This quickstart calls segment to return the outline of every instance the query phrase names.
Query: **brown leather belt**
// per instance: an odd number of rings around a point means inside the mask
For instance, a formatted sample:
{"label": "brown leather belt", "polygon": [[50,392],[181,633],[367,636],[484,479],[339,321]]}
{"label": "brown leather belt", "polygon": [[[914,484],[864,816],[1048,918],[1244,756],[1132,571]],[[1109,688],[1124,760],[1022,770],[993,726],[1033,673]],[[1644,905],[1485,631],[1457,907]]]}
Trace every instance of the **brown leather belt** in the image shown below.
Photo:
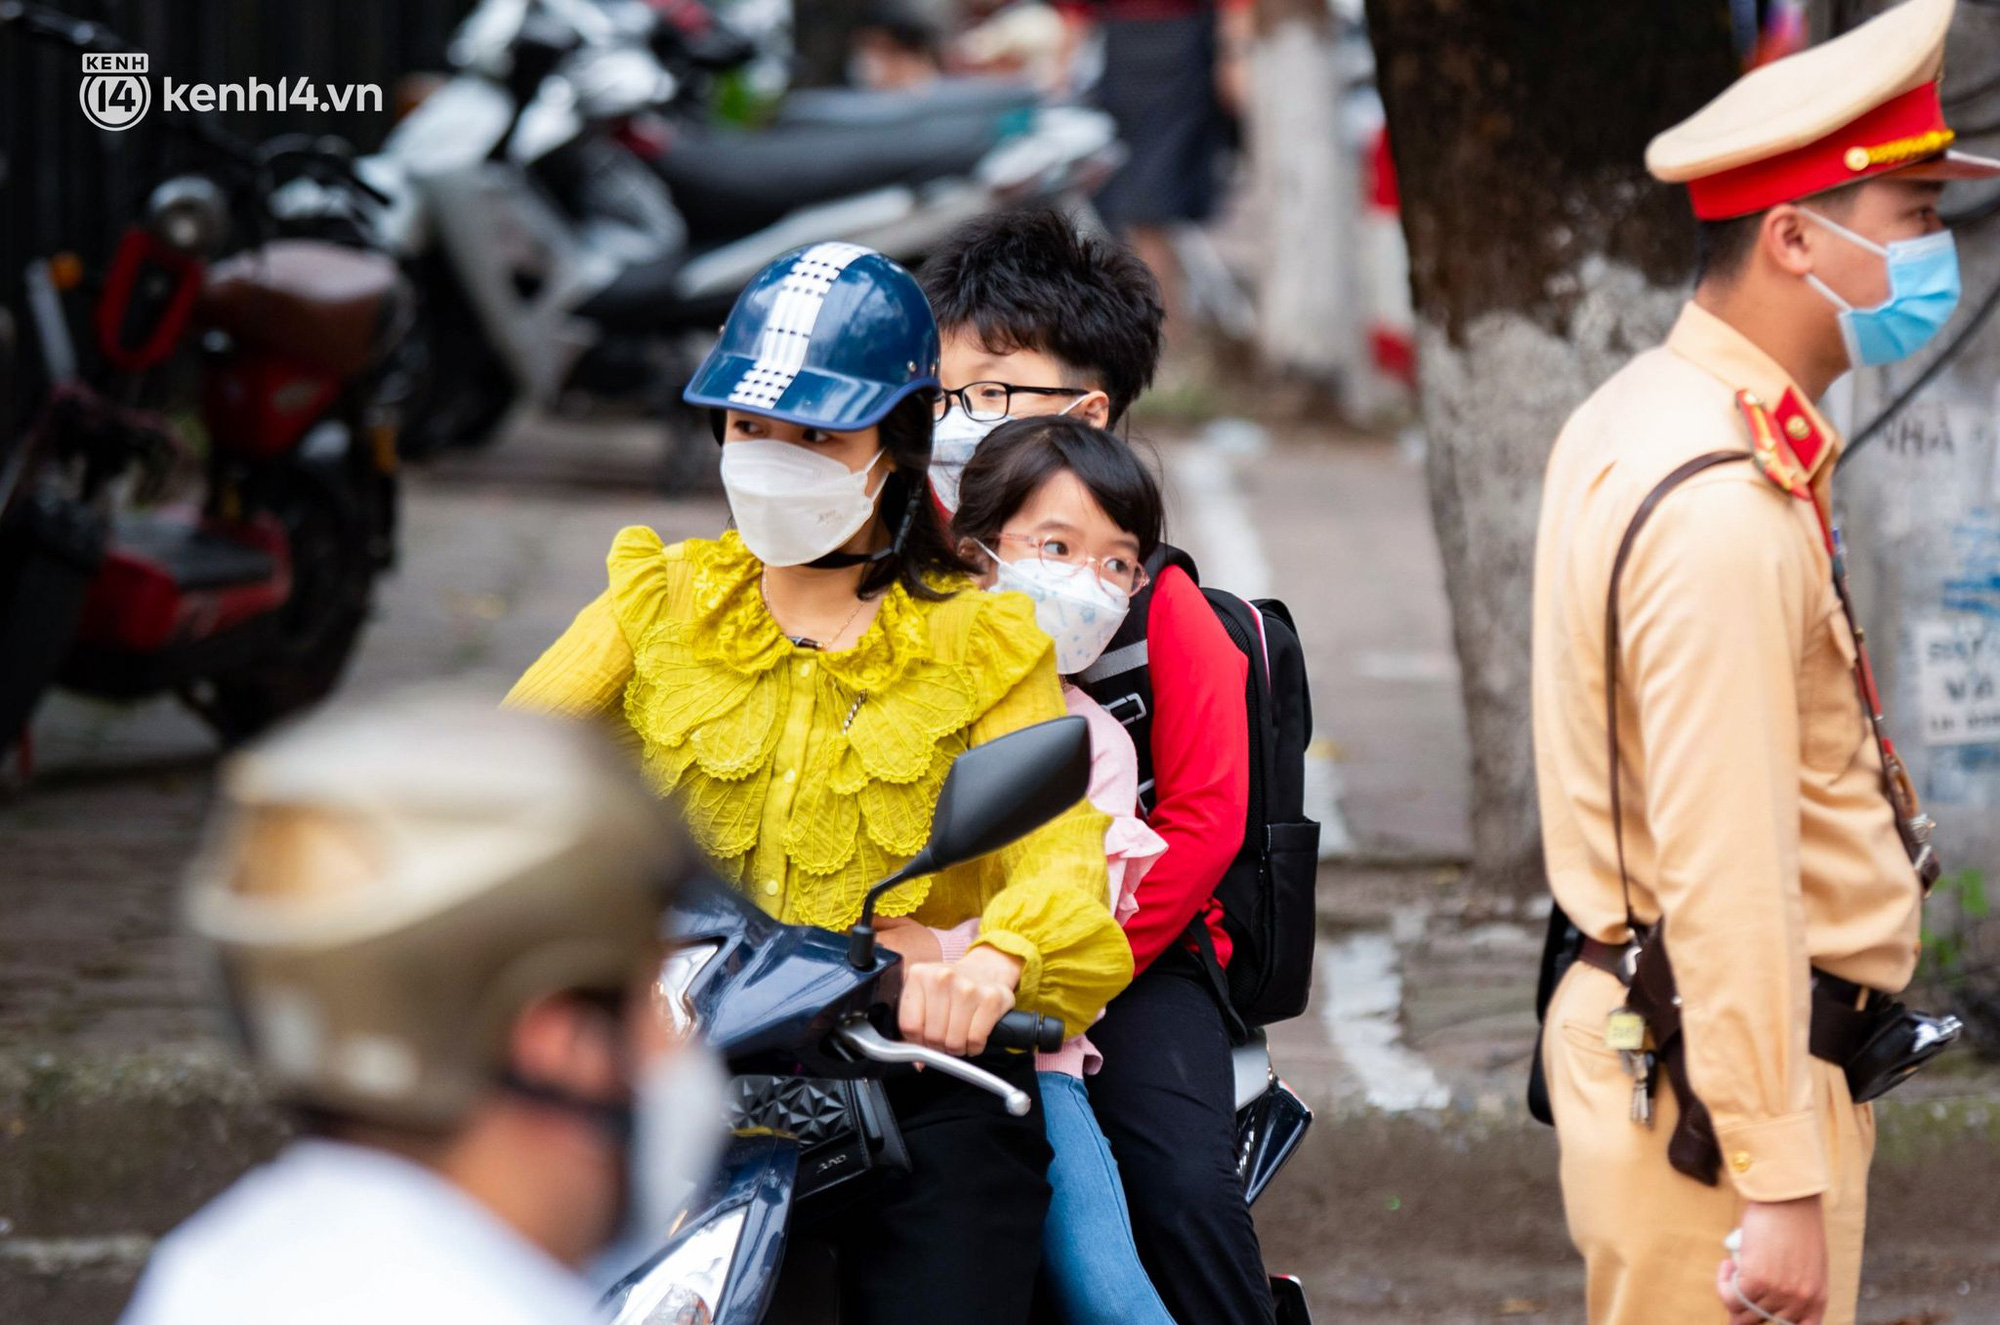
{"label": "brown leather belt", "polygon": [[[1866,1043],[1871,1027],[1871,1012],[1889,996],[1814,968],[1808,1050],[1814,1056],[1844,1069]],[[1631,956],[1638,950],[1631,944],[1611,944],[1585,936],[1577,960],[1611,975],[1623,984],[1629,984]]]}

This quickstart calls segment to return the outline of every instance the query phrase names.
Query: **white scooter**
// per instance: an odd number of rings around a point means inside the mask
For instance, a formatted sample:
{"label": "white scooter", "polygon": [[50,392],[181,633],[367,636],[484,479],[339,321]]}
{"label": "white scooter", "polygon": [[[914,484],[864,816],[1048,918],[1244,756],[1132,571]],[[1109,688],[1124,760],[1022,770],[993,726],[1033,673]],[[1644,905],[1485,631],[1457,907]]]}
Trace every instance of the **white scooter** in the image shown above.
{"label": "white scooter", "polygon": [[[1110,120],[1091,109],[1038,105],[1026,90],[959,84],[916,95],[845,93],[805,105],[760,131],[713,128],[699,112],[718,43],[694,44],[641,0],[484,0],[456,32],[449,54],[456,73],[397,125],[379,154],[357,163],[363,178],[393,199],[368,238],[401,255],[423,296],[429,391],[409,409],[405,445],[414,454],[487,438],[507,415],[669,412],[690,366],[748,279],[778,255],[813,241],[847,240],[912,263],[962,220],[1000,206],[1042,198],[1082,206],[1121,155]],[[288,202],[301,229],[326,223],[303,186]],[[712,453],[694,447],[689,470],[713,470]],[[722,58],[748,60],[755,47],[739,41]]]}

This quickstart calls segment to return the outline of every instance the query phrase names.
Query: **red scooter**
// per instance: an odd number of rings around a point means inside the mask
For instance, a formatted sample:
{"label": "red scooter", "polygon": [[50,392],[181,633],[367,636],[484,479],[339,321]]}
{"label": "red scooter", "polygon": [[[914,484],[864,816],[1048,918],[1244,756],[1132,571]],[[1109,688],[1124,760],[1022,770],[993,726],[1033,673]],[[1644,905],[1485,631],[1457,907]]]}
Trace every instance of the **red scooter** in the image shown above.
{"label": "red scooter", "polygon": [[[397,476],[396,345],[409,319],[409,294],[394,262],[377,253],[309,240],[277,239],[270,199],[283,183],[301,177],[370,196],[338,142],[289,136],[252,148],[199,120],[175,122],[212,166],[162,182],[94,282],[71,256],[31,263],[25,275],[31,341],[41,348],[41,409],[20,435],[0,435],[0,752],[14,744],[25,769],[27,720],[52,685],[118,701],[177,694],[232,743],[325,696],[337,682],[369,613],[375,578],[393,562]],[[0,16],[27,34],[79,49],[120,49],[101,28],[33,7],[5,5]]]}

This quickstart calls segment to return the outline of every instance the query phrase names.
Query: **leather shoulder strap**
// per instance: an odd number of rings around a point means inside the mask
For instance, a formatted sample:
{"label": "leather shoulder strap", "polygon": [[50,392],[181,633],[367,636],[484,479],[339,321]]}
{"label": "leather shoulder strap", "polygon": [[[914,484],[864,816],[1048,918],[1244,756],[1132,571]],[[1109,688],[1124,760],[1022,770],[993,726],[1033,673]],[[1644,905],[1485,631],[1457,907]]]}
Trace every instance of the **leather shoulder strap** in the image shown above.
{"label": "leather shoulder strap", "polygon": [[1751,460],[1751,453],[1743,451],[1720,451],[1701,454],[1681,464],[1658,482],[1640,502],[1619,543],[1612,567],[1607,595],[1604,637],[1605,705],[1611,814],[1628,936],[1636,940],[1639,929],[1631,902],[1630,884],[1623,841],[1620,747],[1616,699],[1620,641],[1619,608],[1621,576],[1639,534],[1665,496],[1688,479],[1719,464]]}

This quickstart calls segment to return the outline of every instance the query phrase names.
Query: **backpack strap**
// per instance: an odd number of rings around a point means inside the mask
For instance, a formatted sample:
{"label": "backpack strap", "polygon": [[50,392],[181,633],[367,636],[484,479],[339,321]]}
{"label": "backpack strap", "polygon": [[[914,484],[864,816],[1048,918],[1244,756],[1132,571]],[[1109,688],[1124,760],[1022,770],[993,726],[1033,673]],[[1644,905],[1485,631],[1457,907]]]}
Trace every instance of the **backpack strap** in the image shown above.
{"label": "backpack strap", "polygon": [[1151,741],[1154,698],[1150,675],[1150,652],[1146,635],[1153,595],[1161,575],[1170,567],[1178,567],[1199,585],[1199,571],[1186,551],[1162,543],[1146,561],[1149,583],[1133,598],[1126,618],[1096,661],[1072,679],[1079,687],[1125,727],[1134,744],[1139,762],[1138,802],[1143,813],[1150,814],[1155,802],[1155,780]]}
{"label": "backpack strap", "polygon": [[1222,1013],[1225,1030],[1233,1046],[1241,1046],[1249,1041],[1249,1028],[1235,1006],[1225,969],[1219,959],[1207,921],[1208,906],[1204,904],[1192,917],[1180,940],[1182,945],[1192,947],[1206,984]]}

